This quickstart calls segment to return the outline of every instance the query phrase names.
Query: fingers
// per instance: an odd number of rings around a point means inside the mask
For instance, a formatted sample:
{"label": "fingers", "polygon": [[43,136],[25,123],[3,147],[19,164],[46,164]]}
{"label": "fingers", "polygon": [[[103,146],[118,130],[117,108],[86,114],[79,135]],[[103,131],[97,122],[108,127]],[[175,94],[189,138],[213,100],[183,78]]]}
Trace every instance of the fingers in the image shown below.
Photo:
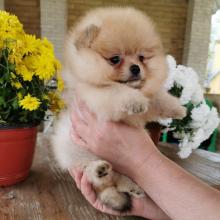
{"label": "fingers", "polygon": [[[77,105],[75,105],[75,107],[73,110],[71,115],[72,129],[70,132],[72,139],[75,143],[81,146],[87,147],[87,143],[90,142],[91,137],[90,130],[93,125],[94,125],[95,119],[94,115],[88,111],[83,109],[88,108],[80,101],[79,100],[79,105],[84,108],[79,109]],[[89,123],[93,123],[91,125],[87,124]],[[83,110],[83,114],[82,116],[82,112]],[[86,115],[86,117],[83,116]]]}
{"label": "fingers", "polygon": [[82,107],[79,107],[80,104],[78,103],[79,101],[78,102],[76,97],[74,100],[74,105],[72,107],[72,113],[74,114],[75,113],[79,120],[80,120],[84,123],[88,125],[87,121],[86,120],[81,111]]}
{"label": "fingers", "polygon": [[77,108],[75,108],[72,110],[71,119],[72,125],[77,124],[81,124],[87,126],[88,126],[87,122],[83,119],[84,118],[80,116],[78,110],[77,112]]}
{"label": "fingers", "polygon": [[83,147],[87,147],[87,143],[83,138],[78,135],[74,128],[71,128],[70,133],[70,135],[74,143],[78,145]]}
{"label": "fingers", "polygon": [[79,115],[79,117],[81,116],[85,123],[90,124],[94,123],[96,119],[95,114],[91,112],[87,106],[86,106],[84,102],[77,97],[76,97],[75,101],[76,111]]}
{"label": "fingers", "polygon": [[89,202],[91,204],[94,206],[94,203],[95,205],[97,199],[95,191],[94,191],[92,186],[91,183],[90,184],[87,178],[85,173],[84,173],[81,180],[81,191],[82,193]]}
{"label": "fingers", "polygon": [[76,169],[69,170],[70,175],[73,177],[76,183],[78,189],[81,189],[81,180],[83,175],[83,171],[79,169],[75,168]]}
{"label": "fingers", "polygon": [[90,132],[90,127],[89,127],[79,118],[75,112],[73,112],[72,115],[72,128],[70,132],[71,138],[72,136],[73,141],[81,146],[87,147],[87,143],[90,142],[91,137]]}
{"label": "fingers", "polygon": [[74,168],[76,169],[69,170],[70,175],[74,178],[78,189],[80,189],[83,195],[86,199],[93,207],[102,212],[109,214],[118,216],[121,215],[130,215],[133,213],[121,213],[113,210],[107,207],[101,203],[99,199],[98,199],[94,190],[91,183],[88,180],[85,173],[82,172],[84,171]]}

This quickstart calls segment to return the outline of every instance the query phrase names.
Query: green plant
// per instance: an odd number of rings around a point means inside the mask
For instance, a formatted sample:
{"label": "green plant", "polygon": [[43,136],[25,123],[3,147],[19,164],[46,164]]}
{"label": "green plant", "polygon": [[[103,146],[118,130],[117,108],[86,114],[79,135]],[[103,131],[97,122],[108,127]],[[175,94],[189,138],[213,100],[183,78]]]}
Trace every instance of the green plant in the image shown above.
{"label": "green plant", "polygon": [[63,82],[59,72],[61,66],[59,62],[55,57],[52,44],[45,38],[41,40],[32,35],[29,35],[24,32],[23,27],[16,16],[10,14],[4,11],[0,11],[0,125],[9,124],[38,124],[43,120],[47,110],[51,110],[54,112],[58,112],[64,105],[63,101],[60,98],[60,93],[63,88]]}

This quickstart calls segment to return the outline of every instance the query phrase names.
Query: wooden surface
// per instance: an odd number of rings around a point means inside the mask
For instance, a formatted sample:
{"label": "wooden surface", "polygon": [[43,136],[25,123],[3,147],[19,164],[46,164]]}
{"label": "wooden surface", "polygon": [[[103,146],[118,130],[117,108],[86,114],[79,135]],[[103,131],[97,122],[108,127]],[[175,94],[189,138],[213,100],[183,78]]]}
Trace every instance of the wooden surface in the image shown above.
{"label": "wooden surface", "polygon": [[[0,188],[0,220],[115,220],[142,219],[135,217],[115,217],[99,213],[88,204],[77,189],[72,179],[68,174],[61,171],[53,159],[47,141],[41,137],[38,142],[33,166],[29,177],[27,180],[12,187]],[[202,151],[198,151],[192,155],[188,160],[181,160],[177,157],[173,146],[169,145],[160,147],[162,151],[172,159],[189,171],[215,187],[220,188],[220,154],[213,154]]]}

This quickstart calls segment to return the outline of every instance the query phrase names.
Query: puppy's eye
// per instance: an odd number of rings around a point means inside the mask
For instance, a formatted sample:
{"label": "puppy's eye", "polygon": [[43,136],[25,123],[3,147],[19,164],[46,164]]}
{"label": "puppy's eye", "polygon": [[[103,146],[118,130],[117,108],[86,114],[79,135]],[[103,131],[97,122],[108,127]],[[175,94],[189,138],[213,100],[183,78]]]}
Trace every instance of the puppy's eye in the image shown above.
{"label": "puppy's eye", "polygon": [[139,55],[138,58],[140,62],[143,62],[145,58],[143,55]]}
{"label": "puppy's eye", "polygon": [[110,63],[113,65],[119,64],[121,61],[121,60],[120,56],[116,55],[117,56],[112,56],[114,57],[109,58]]}

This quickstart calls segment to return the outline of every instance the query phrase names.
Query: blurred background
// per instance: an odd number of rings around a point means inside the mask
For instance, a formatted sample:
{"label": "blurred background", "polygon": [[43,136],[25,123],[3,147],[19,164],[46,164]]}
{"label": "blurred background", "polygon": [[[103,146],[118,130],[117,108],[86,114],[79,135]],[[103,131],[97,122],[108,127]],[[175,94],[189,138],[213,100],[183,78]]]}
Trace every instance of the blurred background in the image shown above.
{"label": "blurred background", "polygon": [[40,37],[46,37],[54,43],[55,51],[58,58],[62,61],[62,56],[63,40],[68,29],[89,9],[102,6],[125,5],[133,6],[147,13],[155,22],[162,37],[166,53],[174,56],[178,64],[182,64],[188,66],[193,67],[199,75],[201,84],[203,85],[207,96],[220,111],[220,0],[0,0],[0,9],[16,14],[24,25],[24,28],[27,33],[34,34]]}

